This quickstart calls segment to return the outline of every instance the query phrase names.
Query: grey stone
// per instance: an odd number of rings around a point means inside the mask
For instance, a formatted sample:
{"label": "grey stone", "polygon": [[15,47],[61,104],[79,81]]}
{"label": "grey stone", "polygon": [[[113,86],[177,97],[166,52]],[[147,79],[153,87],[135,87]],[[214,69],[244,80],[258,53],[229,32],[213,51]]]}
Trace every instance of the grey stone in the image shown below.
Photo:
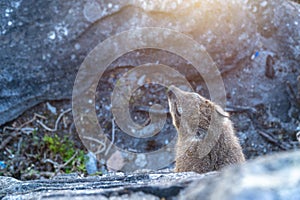
{"label": "grey stone", "polygon": [[57,176],[50,180],[19,181],[15,179],[6,177],[0,177],[0,198],[7,199],[42,199],[46,198],[51,199],[113,199],[180,199],[243,199],[241,200],[264,199],[276,200],[287,199],[296,200],[300,199],[299,189],[300,183],[300,176],[299,172],[300,162],[300,150],[293,152],[288,152],[259,158],[238,166],[230,166],[219,172],[212,172],[205,174],[199,174],[192,172],[174,173],[167,170],[154,172],[154,171],[139,173],[111,173],[101,176],[80,177],[75,174]]}
{"label": "grey stone", "polygon": [[65,175],[61,177],[58,176],[51,180],[38,180],[21,182],[8,177],[0,177],[1,186],[0,189],[0,198],[7,199],[29,199],[58,198],[62,199],[75,198],[88,198],[115,199],[119,199],[123,198],[128,199],[136,199],[140,198],[149,199],[154,199],[172,197],[176,197],[182,188],[186,187],[192,180],[216,175],[216,173],[214,172],[202,175],[191,172],[182,173],[178,174],[170,172],[152,172],[148,173],[133,173],[129,174],[119,173],[112,173],[101,176],[93,176],[84,178],[72,175],[69,177]]}
{"label": "grey stone", "polygon": [[[289,80],[294,86],[299,60],[300,22],[299,5],[288,1],[279,0],[217,1],[213,4],[208,1],[196,1],[192,3],[157,1],[151,3],[142,1],[99,1],[95,0],[85,1],[38,1],[30,0],[13,1],[3,0],[0,7],[1,19],[0,43],[1,47],[0,54],[0,125],[14,119],[26,110],[42,101],[64,99],[70,99],[73,85],[77,71],[84,58],[98,43],[115,34],[136,27],[154,26],[174,29],[187,34],[204,46],[218,66],[223,75],[225,85],[228,90],[228,104],[254,107],[267,102],[273,109],[270,118],[289,121],[291,117],[286,114],[290,108],[289,100],[285,92],[286,88],[285,81]],[[186,72],[187,80],[199,80],[192,72],[185,69],[186,64],[184,60],[174,55],[145,50],[139,52],[126,55],[114,62],[110,67],[135,66],[150,61],[164,63]],[[295,131],[295,126],[290,122],[289,128]],[[272,56],[271,66],[267,59]]]}
{"label": "grey stone", "polygon": [[300,175],[299,171],[300,163],[300,151],[283,153],[257,159],[240,166],[224,169],[220,176],[212,178],[208,182],[196,181],[187,187],[188,188],[181,193],[179,199],[222,199],[226,200],[233,199],[245,200],[256,199],[300,199],[299,189],[300,185]]}

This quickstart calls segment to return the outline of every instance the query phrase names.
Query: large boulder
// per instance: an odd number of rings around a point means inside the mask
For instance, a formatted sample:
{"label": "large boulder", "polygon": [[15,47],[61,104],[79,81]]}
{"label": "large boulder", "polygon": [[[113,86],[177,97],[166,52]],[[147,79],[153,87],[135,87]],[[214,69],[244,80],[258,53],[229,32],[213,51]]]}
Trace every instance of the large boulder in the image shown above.
{"label": "large boulder", "polygon": [[132,173],[127,174],[121,173],[113,173],[101,176],[79,177],[76,175],[67,175],[57,176],[50,180],[19,181],[15,179],[7,177],[0,177],[0,198],[7,199],[68,199],[72,198],[79,199],[148,199],[233,199],[240,199],[244,200],[257,199],[299,199],[299,194],[300,178],[299,174],[300,158],[300,151],[296,152],[284,153],[258,159],[242,165],[229,167],[221,172],[212,172],[205,174],[197,174],[193,172],[175,173],[165,171]]}
{"label": "large boulder", "polygon": [[300,197],[297,189],[300,185],[299,166],[300,162],[299,151],[298,152],[284,153],[266,157],[263,157],[252,161],[241,166],[228,168],[217,177],[212,178],[207,181],[200,181],[198,180],[188,186],[188,188],[181,193],[179,199],[222,199],[226,200],[233,199],[247,200],[254,199],[299,199]]}
{"label": "large boulder", "polygon": [[[117,33],[138,27],[163,27],[177,30],[189,35],[204,46],[219,68],[223,76],[228,95],[229,105],[237,105],[254,107],[258,105],[268,103],[272,108],[270,116],[287,122],[291,119],[287,113],[291,106],[286,91],[286,81],[290,81],[291,85],[295,85],[295,78],[298,74],[300,29],[299,5],[288,1],[279,0],[239,1],[195,1],[188,3],[181,1],[176,2],[160,1],[149,3],[141,1],[100,1],[92,0],[79,2],[70,0],[62,2],[58,1],[2,1],[0,9],[2,14],[1,21],[1,44],[0,63],[1,67],[0,86],[0,125],[15,118],[27,109],[42,101],[49,100],[71,98],[72,88],[78,68],[87,54],[99,43],[105,39]],[[127,66],[135,66],[150,60],[161,60],[161,63],[183,68],[187,65],[184,61],[176,56],[154,53],[150,56],[142,50],[142,54],[134,53],[123,57],[113,64],[114,67]],[[192,74],[185,74],[189,80],[200,79]]]}

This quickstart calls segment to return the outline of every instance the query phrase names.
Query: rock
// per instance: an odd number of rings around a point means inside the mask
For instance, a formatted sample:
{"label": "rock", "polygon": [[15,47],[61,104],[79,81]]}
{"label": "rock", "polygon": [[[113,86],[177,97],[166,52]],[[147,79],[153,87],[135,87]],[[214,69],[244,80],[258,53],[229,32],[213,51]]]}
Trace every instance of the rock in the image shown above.
{"label": "rock", "polygon": [[266,157],[262,157],[256,160],[251,161],[242,166],[228,168],[223,171],[220,176],[211,178],[210,180],[205,182],[197,181],[188,186],[188,188],[181,193],[179,199],[222,199],[226,200],[233,199],[245,200],[256,199],[299,199],[300,197],[299,191],[300,183],[300,175],[299,171],[300,161],[300,151],[284,153]]}
{"label": "rock", "polygon": [[[236,105],[255,106],[267,102],[272,105],[280,105],[275,108],[272,114],[287,122],[289,117],[280,113],[287,113],[289,106],[285,91],[285,81],[290,79],[293,85],[297,71],[297,64],[299,60],[300,22],[299,5],[288,1],[279,0],[217,1],[213,4],[209,1],[195,1],[191,3],[164,1],[157,1],[150,3],[142,1],[101,1],[91,0],[84,2],[69,1],[58,2],[13,1],[3,0],[0,9],[2,16],[0,21],[1,27],[1,38],[0,63],[1,67],[0,84],[0,125],[12,120],[31,107],[45,100],[71,99],[73,85],[78,68],[89,51],[93,49],[96,44],[117,33],[136,27],[164,27],[174,29],[188,34],[205,47],[222,72],[226,87],[230,94],[229,105]],[[112,67],[129,66],[135,66],[153,60],[173,66],[187,72],[186,77],[190,80],[196,80],[200,77],[194,77],[193,72],[185,69],[186,62],[174,55],[144,50],[123,56],[110,66]],[[267,77],[272,76],[272,81],[265,77],[264,66],[269,65],[266,60],[270,55],[274,57],[274,64],[267,72]],[[258,57],[252,60],[250,58],[259,51]],[[258,81],[260,86],[255,86]],[[230,71],[229,75],[224,74]]]}
{"label": "rock", "polygon": [[104,199],[138,199],[138,197],[146,199],[158,199],[170,197],[175,197],[180,191],[182,189],[193,180],[205,178],[217,175],[213,173],[202,175],[191,172],[182,173],[178,174],[169,172],[152,172],[148,174],[133,173],[129,174],[119,173],[111,173],[107,175],[99,176],[93,176],[84,178],[72,175],[65,175],[61,177],[58,176],[51,180],[40,180],[20,182],[12,178],[0,177],[1,186],[0,189],[0,198],[7,199],[13,199],[24,198],[29,199],[50,198],[54,199],[58,198],[62,199],[75,198],[86,199],[90,197]]}
{"label": "rock", "polygon": [[85,162],[85,166],[88,174],[90,175],[94,174],[98,172],[97,165],[97,159],[95,155],[96,154],[91,153],[93,152],[88,152],[85,156],[87,157],[87,161]]}
{"label": "rock", "polygon": [[39,199],[43,198],[56,199],[70,199],[68,198],[83,199],[93,198],[102,199],[196,199],[240,199],[244,200],[257,199],[299,199],[300,173],[299,174],[300,158],[300,151],[296,151],[273,155],[256,159],[239,166],[232,166],[225,169],[220,172],[212,172],[205,174],[197,174],[193,172],[174,173],[169,171],[163,171],[143,173],[111,173],[101,176],[80,177],[75,174],[57,176],[50,180],[19,181],[15,179],[7,177],[0,177],[0,198],[7,199]]}

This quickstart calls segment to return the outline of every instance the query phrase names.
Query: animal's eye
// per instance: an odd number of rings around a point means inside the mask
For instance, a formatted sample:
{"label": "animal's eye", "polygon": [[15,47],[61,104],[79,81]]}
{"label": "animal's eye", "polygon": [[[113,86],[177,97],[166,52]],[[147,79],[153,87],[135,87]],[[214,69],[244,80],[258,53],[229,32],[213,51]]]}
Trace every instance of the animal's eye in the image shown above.
{"label": "animal's eye", "polygon": [[207,134],[207,130],[204,129],[200,127],[198,127],[196,134],[196,138],[200,139],[204,139]]}

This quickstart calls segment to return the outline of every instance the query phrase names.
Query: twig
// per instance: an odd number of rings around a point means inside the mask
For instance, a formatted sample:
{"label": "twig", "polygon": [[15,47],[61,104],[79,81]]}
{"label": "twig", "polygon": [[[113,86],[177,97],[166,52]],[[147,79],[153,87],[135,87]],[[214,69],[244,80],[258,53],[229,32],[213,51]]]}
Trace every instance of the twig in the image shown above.
{"label": "twig", "polygon": [[5,128],[4,126],[3,133],[7,132],[5,131],[7,130],[17,130],[17,128],[11,127],[6,126]]}
{"label": "twig", "polygon": [[58,166],[59,169],[64,168],[66,166],[77,156],[78,152],[77,150],[72,157],[67,161],[63,164]]}
{"label": "twig", "polygon": [[22,128],[21,127],[20,131],[25,134],[29,135],[31,133],[36,130],[36,128],[26,127]]}
{"label": "twig", "polygon": [[7,130],[15,131],[20,132],[21,132],[28,135],[34,131],[35,130],[36,130],[35,128],[27,127],[22,128],[18,127],[17,128],[11,127],[5,127],[4,132]]}
{"label": "twig", "polygon": [[37,117],[44,119],[46,119],[48,118],[44,116],[37,113],[34,113],[34,116]]}
{"label": "twig", "polygon": [[284,150],[289,150],[290,148],[288,144],[281,142],[275,139],[274,136],[273,136],[270,134],[266,132],[259,130],[258,129],[258,133],[270,142],[271,142],[279,147]]}
{"label": "twig", "polygon": [[[287,89],[287,91],[289,95],[290,96],[291,96],[293,101],[294,101],[296,105],[300,106],[300,102],[299,95],[298,93],[297,95],[293,88],[290,82],[288,81],[286,82],[287,86],[288,91]],[[297,90],[297,92],[299,92],[298,90],[300,90],[300,87],[298,86],[299,88]],[[300,81],[299,76],[298,78],[297,78],[300,83]],[[298,84],[300,85],[299,82]]]}
{"label": "twig", "polygon": [[160,115],[164,114],[168,114],[169,112],[170,111],[166,109],[158,110],[150,109],[150,107],[148,106],[136,106],[135,105],[134,110],[141,112],[150,112],[154,114],[162,114]]}
{"label": "twig", "polygon": [[21,146],[23,141],[23,139],[21,136],[18,142],[17,149],[17,153],[15,154],[19,155],[21,150]]}
{"label": "twig", "polygon": [[21,135],[21,133],[24,133],[28,135],[28,134],[32,133],[35,129],[36,128],[27,127],[23,127],[35,121],[38,117],[43,119],[47,119],[47,118],[43,116],[36,113],[35,112],[33,118],[19,126],[20,127],[10,127],[8,126],[4,127],[3,132],[4,134],[6,131],[7,130],[16,131],[16,133],[13,133],[8,137],[4,140],[2,142],[0,146],[0,150],[4,149],[5,146],[14,138]]}
{"label": "twig", "polygon": [[83,139],[85,139],[96,142],[96,143],[101,144],[98,146],[102,145],[102,149],[98,148],[98,149],[94,154],[96,155],[102,153],[104,150],[105,152],[106,147],[105,143],[95,138],[94,138],[87,136],[83,136]]}
{"label": "twig", "polygon": [[225,111],[230,112],[245,112],[256,113],[257,111],[255,108],[242,106],[227,106],[225,109]]}
{"label": "twig", "polygon": [[50,159],[44,159],[43,162],[46,163],[50,163],[56,168],[60,165],[56,162]]}
{"label": "twig", "polygon": [[28,121],[24,123],[18,127],[14,128],[16,127],[10,127],[8,126],[4,127],[3,132],[5,132],[7,130],[18,131],[18,132],[20,131],[24,133],[28,134],[29,129],[30,131],[34,131],[36,129],[29,127],[22,128],[25,126],[35,121],[35,119],[36,121],[38,117],[43,119],[47,119],[46,117],[36,113],[35,112],[33,118]]}
{"label": "twig", "polygon": [[287,86],[288,90],[289,88],[290,94],[294,99],[297,99],[297,96],[293,88],[292,87],[291,83],[288,81],[286,82]]}
{"label": "twig", "polygon": [[55,169],[55,173],[56,173],[65,167],[77,156],[78,152],[77,150],[72,157],[67,161],[63,164],[60,164],[50,159],[44,159],[43,162],[46,163],[47,163],[47,162],[52,164],[56,170]]}
{"label": "twig", "polygon": [[10,154],[10,158],[13,158],[14,156],[14,155],[10,149],[6,147],[5,146],[5,150]]}
{"label": "twig", "polygon": [[105,155],[106,156],[110,150],[114,142],[115,136],[115,120],[113,117],[112,122],[112,138],[111,142],[106,150]]}
{"label": "twig", "polygon": [[45,129],[50,132],[54,132],[57,131],[58,125],[59,122],[62,117],[67,113],[71,111],[71,108],[68,109],[60,114],[55,123],[55,127],[54,128],[50,128],[41,122],[42,121],[37,120],[37,124],[38,123]]}
{"label": "twig", "polygon": [[14,133],[8,137],[4,140],[2,142],[0,146],[0,150],[4,149],[9,142],[15,137],[20,135],[20,133]]}
{"label": "twig", "polygon": [[73,121],[69,128],[69,134],[72,135],[72,132],[75,127],[75,125],[74,121]]}

